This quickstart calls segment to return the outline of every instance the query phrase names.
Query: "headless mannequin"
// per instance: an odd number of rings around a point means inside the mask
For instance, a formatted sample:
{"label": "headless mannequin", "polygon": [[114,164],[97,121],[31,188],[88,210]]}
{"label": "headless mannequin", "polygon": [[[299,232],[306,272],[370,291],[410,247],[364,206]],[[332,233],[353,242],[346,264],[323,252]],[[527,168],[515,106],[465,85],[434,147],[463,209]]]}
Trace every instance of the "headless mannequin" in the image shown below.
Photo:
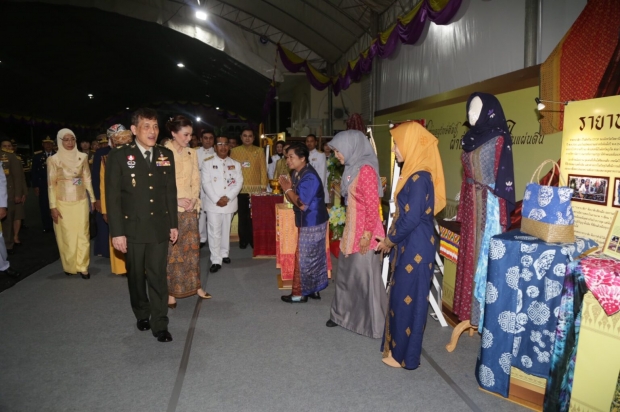
{"label": "headless mannequin", "polygon": [[481,99],[477,96],[472,99],[472,100],[470,104],[470,108],[468,114],[468,120],[471,126],[474,126],[479,118],[482,108],[483,104]]}

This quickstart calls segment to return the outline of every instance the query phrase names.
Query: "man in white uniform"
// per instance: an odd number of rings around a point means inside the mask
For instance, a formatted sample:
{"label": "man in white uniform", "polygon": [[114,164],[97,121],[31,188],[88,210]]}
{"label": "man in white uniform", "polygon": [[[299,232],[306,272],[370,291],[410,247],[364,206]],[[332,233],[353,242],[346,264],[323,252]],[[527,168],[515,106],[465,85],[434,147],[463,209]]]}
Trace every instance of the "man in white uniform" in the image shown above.
{"label": "man in white uniform", "polygon": [[232,218],[238,207],[237,197],[243,185],[243,177],[240,163],[228,157],[229,149],[228,139],[224,137],[217,137],[215,146],[216,156],[203,162],[201,172],[201,181],[202,191],[205,195],[203,199],[203,207],[206,211],[207,217],[208,238],[211,264],[210,272],[214,273],[221,269],[222,262],[228,264],[232,262],[229,257],[230,241],[230,229]]}
{"label": "man in white uniform", "polygon": [[[4,240],[0,229],[0,274],[5,274],[11,277],[16,278],[20,277],[20,273],[10,269],[10,264],[7,258],[7,252]],[[4,219],[7,214],[7,182],[6,177],[4,173],[0,173],[0,219]],[[0,171],[2,166],[2,162],[0,162]]]}
{"label": "man in white uniform", "polygon": [[[206,129],[202,131],[201,138],[201,144],[203,145],[196,149],[199,171],[202,171],[202,165],[207,159],[215,157],[214,144],[214,130]],[[201,190],[201,209],[199,219],[200,248],[204,247],[207,240],[207,215],[205,206],[206,202],[206,196],[203,190]]]}
{"label": "man in white uniform", "polygon": [[320,178],[323,185],[325,195],[326,203],[329,199],[329,191],[327,185],[327,173],[326,158],[324,154],[316,149],[317,145],[317,137],[313,134],[309,134],[306,138],[305,143],[309,151],[309,162],[313,167],[316,171]]}

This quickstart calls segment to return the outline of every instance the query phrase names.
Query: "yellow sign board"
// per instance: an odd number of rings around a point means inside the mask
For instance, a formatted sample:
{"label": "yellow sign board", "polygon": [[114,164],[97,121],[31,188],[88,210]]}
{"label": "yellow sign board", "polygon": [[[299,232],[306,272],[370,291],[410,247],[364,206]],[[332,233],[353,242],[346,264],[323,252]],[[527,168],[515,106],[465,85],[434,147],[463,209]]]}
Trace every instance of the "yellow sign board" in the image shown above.
{"label": "yellow sign board", "polygon": [[603,246],[616,211],[620,210],[620,200],[618,194],[620,187],[620,109],[620,96],[609,97],[577,102],[572,102],[566,106],[564,116],[564,128],[562,150],[562,174],[567,184],[575,190],[572,203],[575,219],[575,235],[591,238]]}

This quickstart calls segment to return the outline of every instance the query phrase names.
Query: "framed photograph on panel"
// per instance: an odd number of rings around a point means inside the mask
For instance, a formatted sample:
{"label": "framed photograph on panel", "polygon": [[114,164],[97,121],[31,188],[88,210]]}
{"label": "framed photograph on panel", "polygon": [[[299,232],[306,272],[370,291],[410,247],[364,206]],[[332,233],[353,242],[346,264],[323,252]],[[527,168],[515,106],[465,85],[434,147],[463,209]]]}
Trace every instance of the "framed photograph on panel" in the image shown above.
{"label": "framed photograph on panel", "polygon": [[617,216],[618,212],[615,212],[614,218],[612,220],[611,224],[605,244],[602,250],[602,254],[616,259],[620,259],[620,221],[618,221]]}
{"label": "framed photograph on panel", "polygon": [[568,174],[568,186],[574,190],[572,200],[575,201],[594,204],[602,206],[606,206],[609,189],[609,177],[582,175],[572,175]]}
{"label": "framed photograph on panel", "polygon": [[618,208],[620,208],[620,178],[615,178],[613,189],[612,199],[612,206]]}

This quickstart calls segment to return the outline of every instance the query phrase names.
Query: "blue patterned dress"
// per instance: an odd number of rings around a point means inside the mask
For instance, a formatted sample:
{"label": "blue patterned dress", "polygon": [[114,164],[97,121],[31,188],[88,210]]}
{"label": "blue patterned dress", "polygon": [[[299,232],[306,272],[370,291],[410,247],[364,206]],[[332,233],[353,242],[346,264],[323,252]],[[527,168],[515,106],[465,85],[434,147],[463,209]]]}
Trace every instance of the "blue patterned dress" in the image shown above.
{"label": "blue patterned dress", "polygon": [[387,355],[390,350],[394,359],[405,369],[415,369],[419,366],[423,335],[428,313],[428,298],[436,251],[436,237],[434,231],[434,189],[430,173],[421,171],[413,174],[398,194],[396,215],[387,237],[395,245],[392,252],[391,263],[393,273],[390,283],[389,305],[381,350]]}

